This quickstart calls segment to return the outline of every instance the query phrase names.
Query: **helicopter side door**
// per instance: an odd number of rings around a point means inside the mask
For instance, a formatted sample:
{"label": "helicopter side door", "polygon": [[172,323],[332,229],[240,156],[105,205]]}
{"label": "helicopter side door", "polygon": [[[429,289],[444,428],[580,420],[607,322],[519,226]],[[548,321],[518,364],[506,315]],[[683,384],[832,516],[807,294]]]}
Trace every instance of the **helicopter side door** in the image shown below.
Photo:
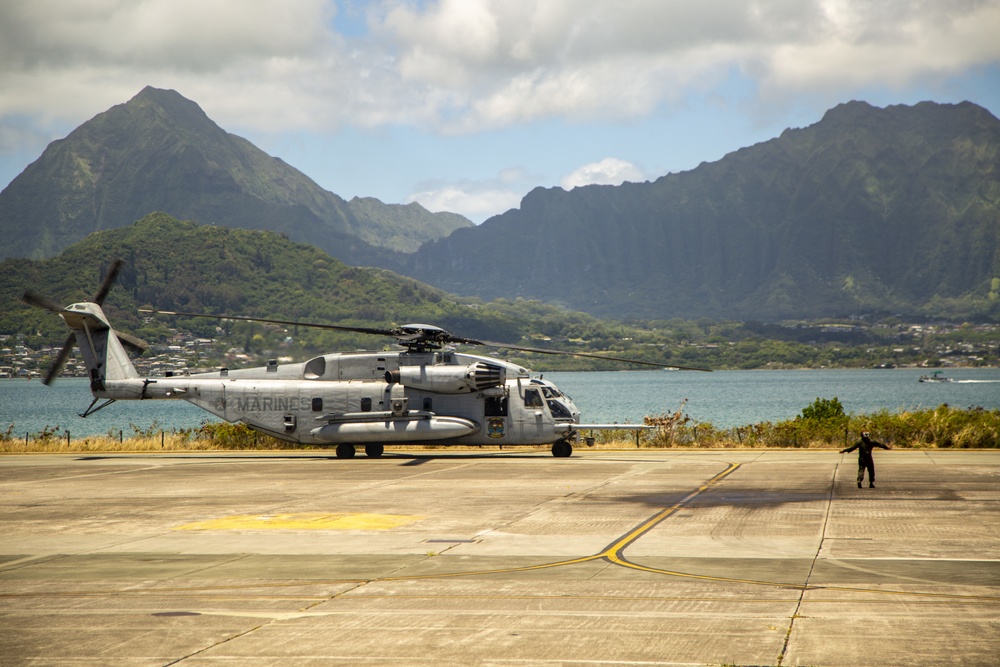
{"label": "helicopter side door", "polygon": [[498,444],[502,444],[513,435],[510,431],[510,413],[509,398],[507,393],[486,396],[483,401],[483,422],[485,426],[485,432],[490,441],[494,441]]}
{"label": "helicopter side door", "polygon": [[548,412],[540,388],[532,386],[526,386],[521,389],[521,394],[516,400],[518,404],[516,408],[516,419],[521,439],[526,443],[543,443],[551,430]]}

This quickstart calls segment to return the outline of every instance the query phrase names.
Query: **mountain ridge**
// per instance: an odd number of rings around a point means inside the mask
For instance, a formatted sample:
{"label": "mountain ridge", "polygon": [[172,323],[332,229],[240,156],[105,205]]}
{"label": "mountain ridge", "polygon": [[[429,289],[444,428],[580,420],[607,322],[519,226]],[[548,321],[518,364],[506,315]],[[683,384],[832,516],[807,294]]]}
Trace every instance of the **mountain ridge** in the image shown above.
{"label": "mountain ridge", "polygon": [[419,207],[366,202],[353,204],[324,189],[282,160],[268,155],[245,139],[222,129],[194,102],[173,91],[146,87],[128,102],[111,107],[52,144],[0,194],[0,227],[14,241],[0,250],[0,256],[48,257],[94,230],[125,226],[155,210],[186,219],[248,229],[267,229],[316,244],[336,257],[367,260],[383,246],[398,251],[414,251],[423,241],[473,223],[455,214],[434,214]]}
{"label": "mountain ridge", "polygon": [[[861,101],[834,106],[816,125],[784,131],[779,137],[739,150],[685,172],[663,176],[652,182],[586,186],[570,190],[537,188],[526,195],[519,206],[480,225],[425,244],[396,269],[451,292],[489,299],[504,295],[539,298],[600,316],[653,318],[692,317],[775,320],[878,311],[987,317],[1000,317],[993,281],[1000,273],[1000,121],[975,104],[896,106],[881,110]],[[484,248],[504,262],[484,261]]]}

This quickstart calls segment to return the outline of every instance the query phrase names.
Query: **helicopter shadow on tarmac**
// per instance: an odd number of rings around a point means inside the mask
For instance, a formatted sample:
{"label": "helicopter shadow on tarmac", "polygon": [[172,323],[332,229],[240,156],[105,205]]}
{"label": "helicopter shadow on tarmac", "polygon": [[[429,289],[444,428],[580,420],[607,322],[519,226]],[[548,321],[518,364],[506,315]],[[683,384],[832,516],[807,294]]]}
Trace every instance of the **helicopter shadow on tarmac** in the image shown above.
{"label": "helicopter shadow on tarmac", "polygon": [[718,489],[710,489],[694,498],[690,498],[690,489],[682,489],[660,493],[612,496],[606,499],[612,502],[639,504],[654,509],[669,507],[682,507],[689,509],[720,507],[737,507],[750,511],[773,509],[783,505],[829,501],[831,497],[828,490],[823,492],[766,490],[758,488],[728,488],[724,490]]}

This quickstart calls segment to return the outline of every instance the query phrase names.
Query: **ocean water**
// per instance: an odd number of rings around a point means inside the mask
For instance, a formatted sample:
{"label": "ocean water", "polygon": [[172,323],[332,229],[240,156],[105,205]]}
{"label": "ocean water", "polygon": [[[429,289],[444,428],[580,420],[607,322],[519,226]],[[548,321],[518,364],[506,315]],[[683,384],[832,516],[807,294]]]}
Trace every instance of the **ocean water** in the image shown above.
{"label": "ocean water", "polygon": [[1000,409],[1000,369],[948,369],[942,374],[954,381],[939,383],[922,383],[917,380],[928,371],[917,369],[888,370],[771,370],[697,372],[677,371],[598,372],[592,373],[550,373],[545,375],[573,398],[583,415],[581,421],[607,423],[626,422],[641,423],[644,416],[676,412],[684,402],[683,411],[697,421],[727,428],[766,421],[778,421],[794,418],[817,398],[838,398],[848,413],[869,413],[884,409],[894,412],[917,408],[933,408],[946,403],[959,408],[979,407]]}
{"label": "ocean water", "polygon": [[[675,412],[684,403],[684,412],[696,420],[727,428],[765,421],[778,421],[795,417],[817,398],[838,398],[849,413],[868,413],[883,409],[894,411],[936,407],[945,403],[961,408],[978,407],[1000,410],[1000,369],[946,369],[943,374],[954,381],[945,383],[919,383],[918,378],[927,371],[916,369],[877,370],[718,371],[710,373],[680,371],[556,372],[543,374],[573,398],[585,423],[641,423],[644,416]],[[88,417],[78,417],[91,402],[87,379],[67,378],[46,387],[38,380],[0,380],[0,429],[5,430],[13,424],[12,433],[20,436],[56,426],[75,437],[123,433],[126,437],[137,430],[194,428],[215,417],[183,401],[119,401]]]}

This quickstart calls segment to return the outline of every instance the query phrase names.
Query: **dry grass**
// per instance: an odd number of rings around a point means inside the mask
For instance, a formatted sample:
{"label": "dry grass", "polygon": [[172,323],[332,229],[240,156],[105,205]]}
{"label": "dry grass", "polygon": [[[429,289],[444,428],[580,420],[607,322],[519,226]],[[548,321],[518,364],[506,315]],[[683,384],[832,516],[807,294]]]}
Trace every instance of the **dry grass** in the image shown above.
{"label": "dry grass", "polygon": [[11,440],[0,440],[0,453],[71,453],[94,452],[131,452],[216,450],[220,448],[211,439],[191,439],[181,434],[163,433],[162,440],[160,435],[131,437],[122,439],[105,436],[94,436],[83,438],[74,438],[68,441],[65,437],[59,438],[46,438]]}
{"label": "dry grass", "polygon": [[[599,449],[671,448],[696,449],[841,449],[857,441],[861,430],[871,430],[874,439],[901,448],[930,449],[975,449],[1000,447],[1000,411],[977,409],[960,410],[944,405],[935,409],[896,413],[882,411],[867,415],[846,415],[830,420],[795,419],[776,423],[765,422],[736,428],[718,428],[709,423],[695,423],[680,412],[647,419],[647,424],[656,428],[637,433],[629,430],[583,431],[575,448],[586,451],[588,441]],[[0,453],[164,452],[169,451],[260,451],[297,450],[330,451],[330,447],[296,445],[256,433],[243,424],[212,422],[193,430],[180,432],[138,431],[129,437],[98,436],[70,439],[57,428],[18,439],[9,431],[0,433]],[[497,444],[480,447],[417,445],[396,446],[388,449],[496,451],[515,447]],[[548,451],[549,445],[516,447],[520,451]]]}

